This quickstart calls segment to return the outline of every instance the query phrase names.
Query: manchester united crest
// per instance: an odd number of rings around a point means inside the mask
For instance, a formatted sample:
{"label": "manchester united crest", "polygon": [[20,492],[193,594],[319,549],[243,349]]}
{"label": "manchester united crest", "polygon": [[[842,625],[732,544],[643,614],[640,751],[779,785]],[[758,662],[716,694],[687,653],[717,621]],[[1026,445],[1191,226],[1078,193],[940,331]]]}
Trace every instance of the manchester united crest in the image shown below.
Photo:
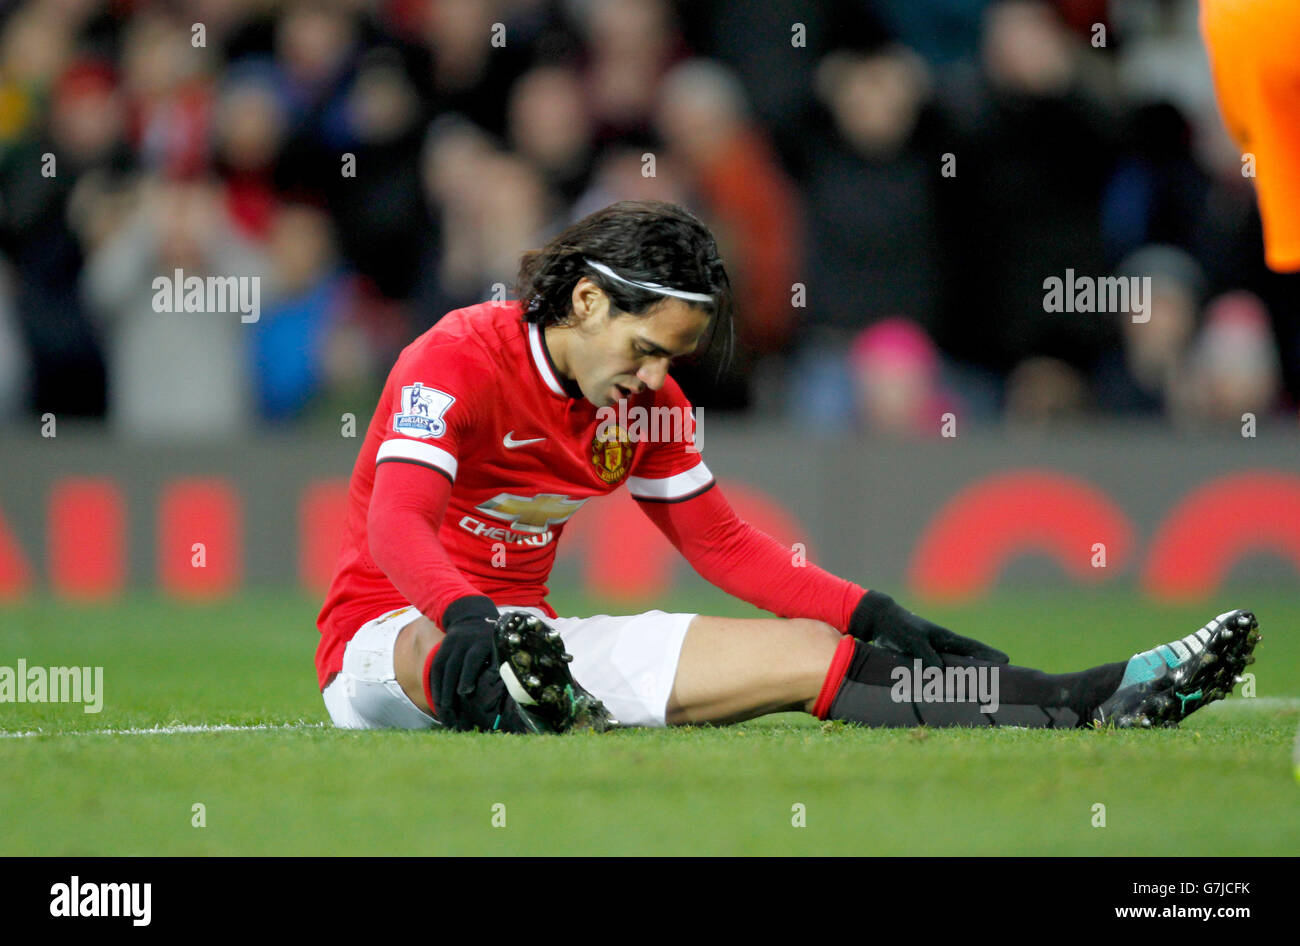
{"label": "manchester united crest", "polygon": [[597,427],[592,443],[591,459],[598,476],[606,483],[616,483],[627,474],[631,463],[633,446],[624,428],[618,425],[602,424]]}

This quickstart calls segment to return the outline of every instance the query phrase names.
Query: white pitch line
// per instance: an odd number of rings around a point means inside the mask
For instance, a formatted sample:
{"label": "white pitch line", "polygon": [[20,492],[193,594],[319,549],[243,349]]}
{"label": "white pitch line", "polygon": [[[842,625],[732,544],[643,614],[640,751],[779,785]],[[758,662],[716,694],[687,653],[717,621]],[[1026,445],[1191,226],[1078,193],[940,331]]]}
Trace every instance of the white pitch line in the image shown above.
{"label": "white pitch line", "polygon": [[201,724],[187,724],[146,728],[48,731],[39,730],[29,731],[0,731],[0,738],[22,738],[38,736],[62,736],[119,735],[163,735],[220,732],[240,732],[326,728],[327,723],[296,723],[240,725],[226,724],[209,725]]}
{"label": "white pitch line", "polygon": [[[328,728],[329,723],[296,723],[240,725],[226,724],[209,725],[201,724],[187,724],[146,728],[48,731],[0,731],[0,738],[24,738],[40,736],[145,735],[166,735],[223,732],[287,731]],[[1250,698],[1238,697],[1230,700],[1216,702],[1212,711],[1233,710],[1271,710],[1300,708],[1300,698],[1278,697]]]}
{"label": "white pitch line", "polygon": [[1211,706],[1227,709],[1248,709],[1271,710],[1300,708],[1300,698],[1274,697],[1255,698],[1251,697],[1235,697],[1231,699],[1214,702]]}

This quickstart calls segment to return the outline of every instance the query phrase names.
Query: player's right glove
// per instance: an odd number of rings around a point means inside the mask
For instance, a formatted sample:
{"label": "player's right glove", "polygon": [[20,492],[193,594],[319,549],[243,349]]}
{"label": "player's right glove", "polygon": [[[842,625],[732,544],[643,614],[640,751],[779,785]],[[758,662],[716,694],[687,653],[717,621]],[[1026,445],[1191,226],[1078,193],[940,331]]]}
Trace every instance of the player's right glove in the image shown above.
{"label": "player's right glove", "polygon": [[454,730],[492,729],[503,701],[509,698],[499,673],[494,640],[495,626],[500,614],[487,596],[467,596],[452,603],[443,615],[444,638],[440,643],[429,673],[429,686],[438,718],[446,728]]}
{"label": "player's right glove", "polygon": [[856,638],[894,651],[908,658],[920,658],[925,666],[942,667],[941,653],[986,660],[998,664],[1009,664],[1009,657],[1003,652],[971,638],[965,637],[916,615],[900,606],[888,595],[875,591],[867,591],[853,612],[848,631]]}

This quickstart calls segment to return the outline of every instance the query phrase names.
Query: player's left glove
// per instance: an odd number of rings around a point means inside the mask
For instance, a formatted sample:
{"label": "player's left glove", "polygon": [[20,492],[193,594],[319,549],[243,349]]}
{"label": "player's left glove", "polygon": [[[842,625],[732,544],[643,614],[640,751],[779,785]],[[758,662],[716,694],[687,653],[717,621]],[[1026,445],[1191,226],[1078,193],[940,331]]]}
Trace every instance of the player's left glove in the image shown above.
{"label": "player's left glove", "polygon": [[894,651],[908,658],[920,658],[925,666],[942,667],[941,653],[986,660],[998,664],[1009,664],[1009,657],[1003,652],[971,638],[962,636],[916,615],[900,606],[888,595],[875,591],[868,591],[856,607],[850,620],[849,631],[854,637]]}
{"label": "player's left glove", "polygon": [[617,724],[600,701],[578,684],[567,667],[572,658],[565,650],[559,633],[531,614],[515,612],[502,616],[487,596],[467,596],[452,603],[444,612],[443,623],[447,629],[429,669],[429,696],[438,718],[447,729],[520,733],[567,732],[577,729],[605,730]]}

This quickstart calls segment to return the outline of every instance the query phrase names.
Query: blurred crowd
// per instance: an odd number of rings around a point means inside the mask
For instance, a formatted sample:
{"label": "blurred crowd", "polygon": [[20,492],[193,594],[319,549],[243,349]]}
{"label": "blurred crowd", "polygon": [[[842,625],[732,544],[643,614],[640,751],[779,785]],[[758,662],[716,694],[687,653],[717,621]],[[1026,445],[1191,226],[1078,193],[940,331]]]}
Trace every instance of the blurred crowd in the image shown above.
{"label": "blurred crowd", "polygon": [[[578,217],[620,198],[658,198],[688,205],[716,232],[736,290],[736,356],[723,366],[713,351],[675,371],[697,404],[788,418],[815,430],[937,434],[944,411],[978,422],[1036,425],[1109,415],[1162,417],[1180,425],[1223,424],[1295,409],[1300,386],[1300,276],[1265,269],[1252,183],[1217,114],[1194,0],[423,0],[26,0],[0,12],[0,424],[46,414],[104,419],[120,432],[146,437],[228,436],[265,424],[338,423],[342,411],[365,417],[398,350],[449,310],[491,298],[510,298],[519,255]],[[1121,313],[1047,312],[1043,281],[1067,273],[1150,277],[1149,321]],[[255,323],[228,312],[157,312],[155,278],[184,275],[259,276],[261,303]]]}

